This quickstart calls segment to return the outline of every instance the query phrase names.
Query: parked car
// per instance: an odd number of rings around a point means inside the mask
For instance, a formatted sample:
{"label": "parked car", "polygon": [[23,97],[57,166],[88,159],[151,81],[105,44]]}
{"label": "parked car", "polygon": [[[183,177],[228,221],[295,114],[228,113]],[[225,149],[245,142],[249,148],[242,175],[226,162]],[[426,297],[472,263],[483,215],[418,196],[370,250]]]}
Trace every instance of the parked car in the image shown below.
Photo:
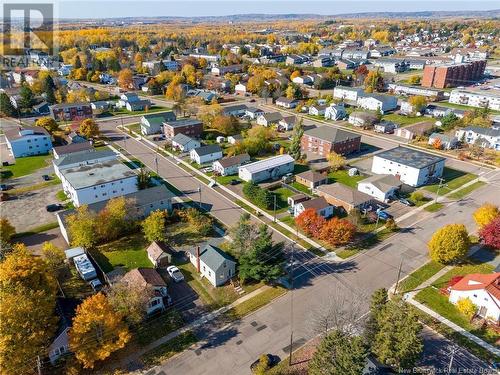
{"label": "parked car", "polygon": [[385,211],[381,211],[383,210],[379,211],[378,210],[377,214],[380,219],[385,220],[392,219],[393,217],[393,216]]}
{"label": "parked car", "polygon": [[[280,358],[278,356],[270,354],[265,354],[266,358],[267,356],[268,368],[271,368],[275,366],[280,362]],[[259,358],[250,365],[250,368],[252,372],[255,371],[260,362],[260,358]]]}
{"label": "parked car", "polygon": [[47,212],[55,212],[60,210],[63,209],[63,205],[59,204],[49,204],[51,205],[47,205],[46,208]]}
{"label": "parked car", "polygon": [[404,198],[399,198],[399,202],[407,206],[411,207],[415,205],[413,202]]}
{"label": "parked car", "polygon": [[239,180],[233,179],[230,181],[230,185],[237,185],[241,182]]}
{"label": "parked car", "polygon": [[47,181],[51,180],[51,177],[48,175],[42,175],[42,179],[45,181]]}
{"label": "parked car", "polygon": [[0,191],[5,191],[9,189],[10,187],[8,185],[4,184],[0,184]]}
{"label": "parked car", "polygon": [[175,282],[179,282],[184,280],[184,277],[180,270],[175,266],[170,266],[166,268],[169,275],[174,281]]}
{"label": "parked car", "polygon": [[100,291],[103,287],[103,285],[100,280],[96,278],[96,279],[91,280],[90,283],[89,283],[93,290],[96,292]]}

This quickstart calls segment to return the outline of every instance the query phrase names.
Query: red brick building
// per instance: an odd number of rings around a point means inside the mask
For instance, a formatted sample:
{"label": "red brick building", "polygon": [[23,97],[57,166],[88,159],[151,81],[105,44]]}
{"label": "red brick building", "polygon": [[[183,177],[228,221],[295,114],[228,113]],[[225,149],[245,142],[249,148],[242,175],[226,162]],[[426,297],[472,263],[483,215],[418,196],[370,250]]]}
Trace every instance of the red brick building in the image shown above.
{"label": "red brick building", "polygon": [[421,86],[428,87],[443,88],[470,85],[472,82],[477,81],[482,78],[486,65],[486,60],[478,60],[467,63],[439,65],[429,65],[425,66]]}
{"label": "red brick building", "polygon": [[203,130],[203,123],[200,121],[192,119],[180,119],[182,120],[171,121],[167,121],[163,123],[163,130],[165,135],[167,139],[172,139],[175,135],[179,134],[183,134],[192,138],[200,138]]}
{"label": "red brick building", "polygon": [[56,121],[70,121],[81,120],[89,118],[92,118],[93,114],[92,109],[90,103],[69,103],[65,104],[56,104],[49,107],[51,115]]}
{"label": "red brick building", "polygon": [[303,153],[308,152],[325,157],[332,151],[342,155],[349,154],[360,150],[361,140],[361,136],[357,134],[339,129],[328,126],[321,126],[306,131],[302,137],[301,142],[301,148]]}

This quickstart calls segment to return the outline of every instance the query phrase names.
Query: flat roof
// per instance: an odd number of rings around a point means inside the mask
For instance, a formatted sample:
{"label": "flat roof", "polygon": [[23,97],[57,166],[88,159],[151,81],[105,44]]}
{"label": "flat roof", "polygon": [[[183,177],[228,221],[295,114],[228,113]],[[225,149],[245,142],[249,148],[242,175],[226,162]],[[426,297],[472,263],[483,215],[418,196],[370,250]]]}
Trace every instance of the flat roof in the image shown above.
{"label": "flat roof", "polygon": [[287,163],[294,162],[294,160],[289,154],[283,154],[285,155],[280,155],[272,157],[252,163],[248,164],[244,166],[240,167],[245,169],[251,173],[256,173],[265,170],[271,169],[282,165]]}
{"label": "flat roof", "polygon": [[375,155],[375,157],[379,157],[404,165],[420,169],[445,160],[445,158],[440,156],[435,155],[405,147],[398,146],[398,147],[388,150],[382,152]]}
{"label": "flat roof", "polygon": [[101,158],[105,158],[113,156],[117,156],[114,151],[110,150],[95,150],[97,151],[78,153],[73,153],[62,156],[58,159],[54,159],[53,162],[56,166],[62,166],[77,163],[97,160]]}
{"label": "flat roof", "polygon": [[182,120],[169,121],[165,121],[164,124],[173,128],[186,126],[197,125],[201,125],[202,123],[201,121],[193,119],[180,119]]}
{"label": "flat roof", "polygon": [[113,160],[111,161],[73,168],[66,169],[62,171],[63,176],[71,185],[75,189],[79,189],[105,183],[117,180],[136,176],[136,173],[124,164],[117,160]]}

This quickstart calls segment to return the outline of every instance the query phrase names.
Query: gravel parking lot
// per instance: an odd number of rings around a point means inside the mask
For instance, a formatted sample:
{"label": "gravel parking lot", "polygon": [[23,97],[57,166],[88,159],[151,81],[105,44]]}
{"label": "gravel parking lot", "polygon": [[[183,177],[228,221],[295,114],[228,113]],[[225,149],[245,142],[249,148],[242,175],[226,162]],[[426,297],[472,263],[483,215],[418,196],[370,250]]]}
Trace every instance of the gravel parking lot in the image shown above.
{"label": "gravel parking lot", "polygon": [[54,213],[46,212],[46,206],[55,203],[60,203],[54,195],[61,189],[61,185],[55,185],[46,188],[26,193],[12,198],[7,201],[0,202],[0,212],[1,216],[7,218],[16,229],[16,232],[24,232],[39,226],[57,221]]}

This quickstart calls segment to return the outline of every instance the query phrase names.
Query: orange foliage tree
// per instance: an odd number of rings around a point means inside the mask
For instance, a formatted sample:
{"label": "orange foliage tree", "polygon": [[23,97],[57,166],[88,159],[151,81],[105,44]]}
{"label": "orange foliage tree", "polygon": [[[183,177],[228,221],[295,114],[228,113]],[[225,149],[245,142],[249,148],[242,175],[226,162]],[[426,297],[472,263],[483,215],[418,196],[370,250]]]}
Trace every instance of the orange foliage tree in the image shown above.
{"label": "orange foliage tree", "polygon": [[322,216],[318,215],[314,209],[310,208],[311,209],[307,209],[295,218],[295,222],[298,227],[304,231],[307,235],[315,237],[319,237],[321,233],[322,228],[325,224],[325,220]]}
{"label": "orange foliage tree", "polygon": [[353,239],[356,232],[356,226],[347,220],[335,217],[325,222],[321,229],[320,238],[333,246],[344,245],[348,243]]}

